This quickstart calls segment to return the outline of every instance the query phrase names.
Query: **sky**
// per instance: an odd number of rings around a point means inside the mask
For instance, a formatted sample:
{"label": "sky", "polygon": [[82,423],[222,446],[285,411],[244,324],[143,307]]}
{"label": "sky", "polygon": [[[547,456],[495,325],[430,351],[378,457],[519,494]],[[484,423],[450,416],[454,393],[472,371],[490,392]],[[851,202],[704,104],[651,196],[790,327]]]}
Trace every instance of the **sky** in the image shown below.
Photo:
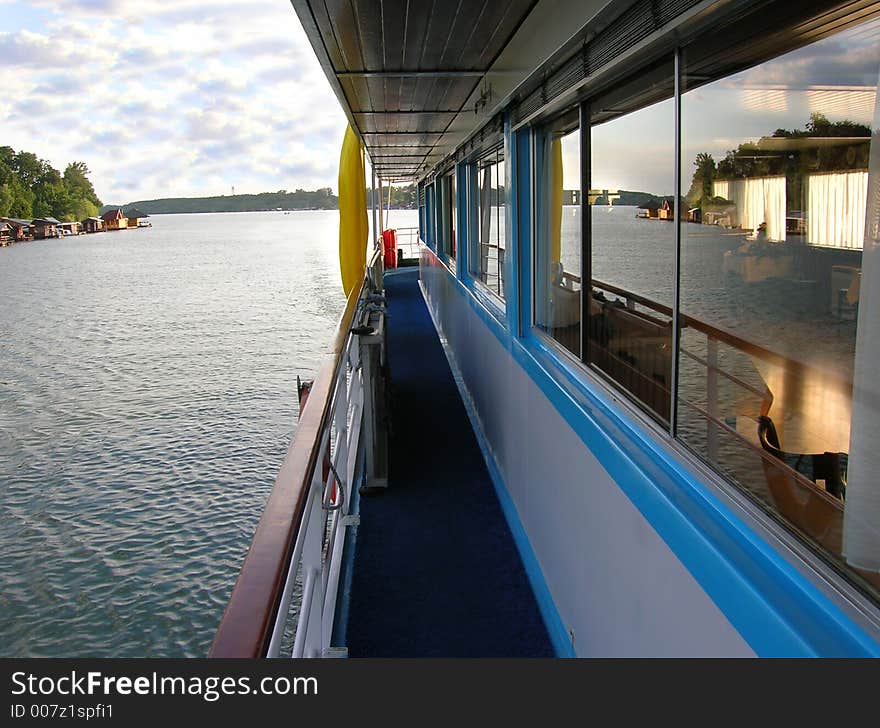
{"label": "sky", "polygon": [[[730,151],[745,142],[755,142],[779,128],[802,129],[816,111],[835,121],[847,119],[875,127],[875,100],[880,68],[880,21],[876,19],[731,76],[684,93],[682,97],[682,193],[689,189],[693,172],[692,160],[701,152],[711,153],[718,162]],[[671,98],[592,128],[592,187],[603,189],[627,189],[671,196],[674,189],[674,108]],[[566,156],[564,148],[565,189],[577,189],[579,164],[575,145]]]}
{"label": "sky", "polygon": [[[271,191],[336,187],[339,154],[346,120],[288,0],[10,0],[0,0],[0,84],[8,101],[0,106],[0,144],[36,153],[61,171],[70,161],[85,161],[99,196],[108,205],[167,196],[200,196]],[[686,160],[705,150],[719,159],[739,144],[772,133],[777,127],[802,128],[812,111],[821,111],[833,120],[847,118],[872,123],[880,48],[877,20],[683,95],[683,143]],[[593,128],[593,186],[672,194],[673,110],[670,100]],[[578,188],[576,152],[565,153],[565,189]],[[681,187],[687,191],[692,170],[685,160]]]}
{"label": "sky", "polygon": [[242,193],[332,187],[336,192],[339,154],[347,121],[288,0],[0,0],[0,87],[5,91],[0,110],[0,144],[35,153],[61,171],[72,161],[85,161],[99,197],[107,204],[174,196],[203,196]]}

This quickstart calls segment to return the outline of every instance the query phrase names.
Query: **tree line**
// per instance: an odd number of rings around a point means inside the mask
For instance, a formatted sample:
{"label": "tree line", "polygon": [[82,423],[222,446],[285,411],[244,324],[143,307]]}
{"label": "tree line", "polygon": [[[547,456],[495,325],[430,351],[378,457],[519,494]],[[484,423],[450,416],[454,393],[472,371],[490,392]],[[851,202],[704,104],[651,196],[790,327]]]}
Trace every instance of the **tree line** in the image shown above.
{"label": "tree line", "polygon": [[84,162],[76,161],[67,165],[63,174],[33,153],[22,151],[17,152],[9,146],[2,146],[0,150],[0,217],[30,219],[53,217],[63,221],[74,221],[97,215],[102,205],[88,176],[90,171]]}
{"label": "tree line", "polygon": [[[237,212],[252,211],[338,209],[338,198],[329,187],[312,190],[297,189],[293,193],[283,189],[276,192],[266,192],[255,194],[242,194],[205,197],[182,197],[132,201],[126,205],[105,206],[100,212],[121,207],[127,209],[133,207],[151,214]],[[391,207],[395,209],[413,209],[418,206],[417,189],[414,184],[404,187],[391,187]],[[366,193],[368,209],[372,206],[373,190],[367,189]],[[383,192],[383,206],[388,204],[387,187]],[[378,200],[378,189],[375,196]]]}
{"label": "tree line", "polygon": [[[727,152],[724,158],[716,161],[711,154],[703,152],[696,155],[692,180],[686,196],[688,206],[723,204],[728,200],[713,196],[713,183],[717,180],[783,175],[789,179],[786,188],[789,203],[797,207],[802,199],[804,180],[809,173],[867,169],[869,161],[871,130],[870,126],[849,120],[832,122],[823,114],[814,111],[802,129],[777,128],[771,137],[806,141],[803,145],[788,152],[769,153],[754,143],[746,142]],[[810,138],[842,137],[845,142],[839,145],[809,145]]]}

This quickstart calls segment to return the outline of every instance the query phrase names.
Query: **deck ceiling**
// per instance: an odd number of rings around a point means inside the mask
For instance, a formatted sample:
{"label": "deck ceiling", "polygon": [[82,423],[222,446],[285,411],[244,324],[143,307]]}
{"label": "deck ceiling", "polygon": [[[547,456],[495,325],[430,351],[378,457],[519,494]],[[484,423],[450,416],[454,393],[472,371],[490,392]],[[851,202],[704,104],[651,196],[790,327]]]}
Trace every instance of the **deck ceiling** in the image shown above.
{"label": "deck ceiling", "polygon": [[449,129],[461,114],[474,115],[474,109],[464,107],[492,65],[537,2],[534,0],[291,0],[318,57],[348,117],[363,140],[374,170],[383,180],[414,180],[452,151],[457,140],[450,138]]}

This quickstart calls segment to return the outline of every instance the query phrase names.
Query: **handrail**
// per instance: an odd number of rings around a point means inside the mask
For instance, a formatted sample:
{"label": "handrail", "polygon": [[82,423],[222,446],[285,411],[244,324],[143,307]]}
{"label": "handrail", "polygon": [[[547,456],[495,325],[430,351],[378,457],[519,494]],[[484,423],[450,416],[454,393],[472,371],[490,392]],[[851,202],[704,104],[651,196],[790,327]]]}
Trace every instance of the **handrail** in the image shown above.
{"label": "handrail", "polygon": [[[791,359],[777,352],[741,338],[735,334],[683,313],[681,319],[683,327],[689,327],[745,353],[776,365],[784,367],[791,373],[816,372],[827,378],[834,379],[840,384],[851,389],[852,382],[836,373],[818,369],[810,364]],[[625,297],[645,307],[669,317],[672,317],[672,309],[664,305],[616,286],[592,278],[593,286],[617,295]],[[580,277],[565,273],[566,276],[579,283]]]}
{"label": "handrail", "polygon": [[214,658],[255,658],[264,656],[271,636],[277,610],[303,514],[306,500],[319,459],[321,439],[331,420],[332,391],[344,359],[343,355],[362,292],[367,284],[366,279],[361,287],[352,290],[332,341],[324,354],[307,403],[301,412],[298,425],[268,500],[216,634],[208,656]]}

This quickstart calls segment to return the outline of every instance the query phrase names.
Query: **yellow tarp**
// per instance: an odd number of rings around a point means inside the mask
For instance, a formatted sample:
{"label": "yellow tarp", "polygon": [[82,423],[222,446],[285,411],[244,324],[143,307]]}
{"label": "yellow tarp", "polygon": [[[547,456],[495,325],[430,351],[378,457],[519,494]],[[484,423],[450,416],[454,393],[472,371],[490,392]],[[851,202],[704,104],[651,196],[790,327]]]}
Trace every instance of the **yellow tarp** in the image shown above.
{"label": "yellow tarp", "polygon": [[368,231],[368,222],[366,200],[365,168],[362,146],[357,136],[349,125],[346,131],[341,152],[338,181],[340,221],[339,228],[339,248],[340,268],[343,288],[346,296],[362,282],[365,274]]}

